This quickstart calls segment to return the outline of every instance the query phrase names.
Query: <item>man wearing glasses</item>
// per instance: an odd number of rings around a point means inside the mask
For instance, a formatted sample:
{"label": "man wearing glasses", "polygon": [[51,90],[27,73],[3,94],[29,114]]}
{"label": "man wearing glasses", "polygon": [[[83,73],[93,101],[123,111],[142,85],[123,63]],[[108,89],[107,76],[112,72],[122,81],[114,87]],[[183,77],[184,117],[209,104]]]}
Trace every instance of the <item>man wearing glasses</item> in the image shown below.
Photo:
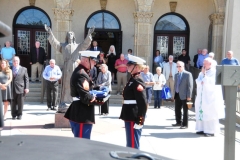
{"label": "man wearing glasses", "polygon": [[[184,64],[182,61],[178,61],[177,63],[177,67],[178,73],[174,75],[174,79],[175,79],[174,83],[175,95],[174,97],[175,101],[175,114],[176,124],[172,124],[172,126],[181,126],[180,129],[184,129],[188,128],[188,114],[187,101],[190,101],[191,99],[193,87],[193,81],[192,74],[189,72],[184,70]],[[181,110],[183,107],[183,121],[182,119],[182,115]]]}

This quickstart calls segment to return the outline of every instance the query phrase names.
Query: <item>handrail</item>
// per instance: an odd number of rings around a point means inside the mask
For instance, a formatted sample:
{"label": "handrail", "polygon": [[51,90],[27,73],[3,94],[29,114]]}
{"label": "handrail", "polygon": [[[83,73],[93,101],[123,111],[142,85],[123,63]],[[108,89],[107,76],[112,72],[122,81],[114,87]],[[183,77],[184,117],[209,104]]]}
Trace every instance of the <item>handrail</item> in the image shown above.
{"label": "handrail", "polygon": [[43,103],[44,99],[46,85],[46,81],[43,77],[43,73],[45,68],[47,65],[48,63],[49,65],[49,60],[48,59],[44,62],[41,76],[41,82],[42,80],[41,87],[41,103]]}

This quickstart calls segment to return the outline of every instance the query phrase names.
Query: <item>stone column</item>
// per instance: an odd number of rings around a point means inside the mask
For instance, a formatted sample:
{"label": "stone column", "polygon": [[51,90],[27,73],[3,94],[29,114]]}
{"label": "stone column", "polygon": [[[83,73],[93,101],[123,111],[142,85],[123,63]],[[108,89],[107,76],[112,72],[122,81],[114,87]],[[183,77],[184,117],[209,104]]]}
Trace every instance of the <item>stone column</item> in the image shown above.
{"label": "stone column", "polygon": [[226,15],[224,29],[224,33],[223,50],[223,54],[222,52],[223,57],[226,57],[226,52],[230,50],[232,50],[234,54],[234,57],[240,60],[240,29],[239,27],[240,23],[239,18],[240,12],[239,7],[240,9],[240,1],[238,0],[228,0],[227,2],[226,11]]}
{"label": "stone column", "polygon": [[209,18],[212,24],[213,29],[212,30],[212,47],[211,45],[212,50],[215,54],[215,59],[218,63],[218,65],[221,61],[223,57],[222,56],[223,37],[223,33],[224,23],[225,13],[221,12],[223,13],[214,13],[209,16]]}
{"label": "stone column", "polygon": [[[66,41],[65,39],[66,37],[66,33],[72,29],[72,17],[74,12],[75,11],[71,9],[71,5],[73,0],[55,0],[55,4],[56,8],[53,8],[53,10],[55,17],[55,23],[53,23],[57,26],[54,26],[54,30],[53,31],[54,35],[58,41],[62,43]],[[61,68],[63,65],[63,58],[62,54],[54,50],[56,49],[52,48],[52,59],[53,57],[56,61],[56,64],[60,66]]]}
{"label": "stone column", "polygon": [[153,34],[152,27],[151,19],[153,16],[153,12],[151,12],[154,1],[155,0],[135,0],[136,8],[136,12],[133,13],[135,21],[135,30],[134,49],[134,54],[145,59],[148,65],[151,67],[153,65],[149,65],[152,63],[152,50],[151,52],[152,44],[152,32]]}

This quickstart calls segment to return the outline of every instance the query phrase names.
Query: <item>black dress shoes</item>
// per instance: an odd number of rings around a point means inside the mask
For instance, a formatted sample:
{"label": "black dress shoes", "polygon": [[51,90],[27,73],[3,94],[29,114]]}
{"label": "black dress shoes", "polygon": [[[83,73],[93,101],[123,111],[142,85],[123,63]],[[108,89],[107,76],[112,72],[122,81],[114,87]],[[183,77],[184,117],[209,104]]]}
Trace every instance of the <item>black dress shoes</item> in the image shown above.
{"label": "black dress shoes", "polygon": [[12,120],[15,120],[16,118],[17,117],[12,117]]}
{"label": "black dress shoes", "polygon": [[55,110],[56,111],[57,110],[56,107],[52,107],[54,108],[51,108],[51,110]]}
{"label": "black dress shoes", "polygon": [[187,129],[189,127],[185,126],[181,126],[180,129]]}
{"label": "black dress shoes", "polygon": [[205,133],[204,136],[207,137],[213,137],[215,135],[213,134]]}
{"label": "black dress shoes", "polygon": [[17,119],[20,120],[22,119],[22,116],[18,116]]}
{"label": "black dress shoes", "polygon": [[177,124],[172,124],[172,126],[181,126],[181,124],[175,123]]}
{"label": "black dress shoes", "polygon": [[200,132],[196,132],[196,134],[204,134],[204,132],[202,131],[198,131]]}

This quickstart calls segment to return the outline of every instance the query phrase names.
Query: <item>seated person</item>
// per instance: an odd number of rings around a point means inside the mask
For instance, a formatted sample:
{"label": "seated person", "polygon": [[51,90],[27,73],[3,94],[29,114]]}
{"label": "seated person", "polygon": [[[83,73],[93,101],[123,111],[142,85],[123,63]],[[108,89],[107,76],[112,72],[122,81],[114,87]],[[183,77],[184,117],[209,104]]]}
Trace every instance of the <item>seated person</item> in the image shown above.
{"label": "seated person", "polygon": [[[111,88],[111,79],[112,81],[111,73],[112,72],[108,71],[108,66],[106,64],[102,64],[100,67],[101,71],[98,76],[96,83],[96,87],[97,86],[101,88],[103,86],[105,86],[109,88],[109,93],[112,89]],[[109,111],[109,100],[108,100],[102,105],[101,106],[101,114],[106,115],[108,115]]]}

